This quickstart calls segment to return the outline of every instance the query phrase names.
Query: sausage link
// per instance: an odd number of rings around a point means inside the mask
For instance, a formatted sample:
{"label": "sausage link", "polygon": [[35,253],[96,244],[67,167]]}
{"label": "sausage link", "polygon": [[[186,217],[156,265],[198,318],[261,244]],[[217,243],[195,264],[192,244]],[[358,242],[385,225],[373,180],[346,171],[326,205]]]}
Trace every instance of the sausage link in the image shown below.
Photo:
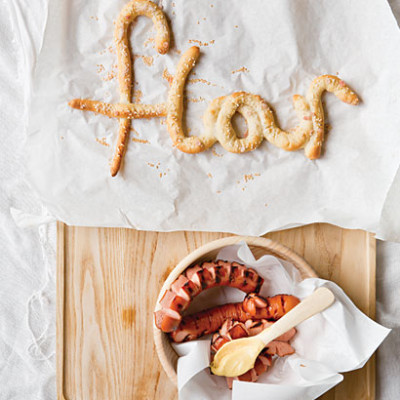
{"label": "sausage link", "polygon": [[254,292],[258,293],[264,281],[255,270],[235,262],[229,262],[218,260],[213,262],[206,262],[189,268],[175,280],[170,289],[166,291],[160,301],[161,309],[155,313],[155,323],[158,328],[165,332],[172,332],[177,329],[181,321],[183,312],[188,308],[192,299],[204,290],[219,286],[230,286],[241,290],[246,293]]}
{"label": "sausage link", "polygon": [[281,294],[271,297],[264,298],[255,293],[252,293],[247,295],[243,302],[243,307],[244,311],[249,313],[253,318],[258,319],[263,319],[276,321],[280,318],[286,313],[296,306],[301,301],[296,297],[291,295]]}
{"label": "sausage link", "polygon": [[243,323],[250,319],[260,320],[263,319],[273,321],[277,320],[299,303],[299,299],[293,296],[285,295],[279,295],[269,298],[264,298],[253,293],[247,296],[243,302],[239,303],[232,303],[215,307],[190,315],[183,317],[179,325],[174,331],[170,332],[170,338],[175,342],[179,342],[194,340],[202,336],[216,332],[226,320],[230,318]]}

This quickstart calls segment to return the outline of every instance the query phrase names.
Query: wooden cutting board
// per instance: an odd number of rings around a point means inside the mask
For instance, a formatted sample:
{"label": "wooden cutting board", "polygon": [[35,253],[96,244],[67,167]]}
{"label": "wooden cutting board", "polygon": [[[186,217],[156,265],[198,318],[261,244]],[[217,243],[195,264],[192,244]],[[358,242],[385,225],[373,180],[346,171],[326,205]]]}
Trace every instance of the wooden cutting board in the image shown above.
{"label": "wooden cutting board", "polygon": [[[164,280],[175,265],[186,255],[205,243],[229,235],[222,233],[177,232],[168,233],[146,232],[126,229],[70,227],[59,223],[58,228],[57,295],[57,384],[58,398],[68,400],[106,400],[177,399],[176,389],[162,370],[155,352],[152,330],[152,313],[158,293]],[[375,239],[371,234],[357,230],[347,230],[326,224],[315,224],[307,226],[264,235],[278,241],[294,250],[308,261],[320,277],[331,280],[339,284],[362,311],[373,318],[375,314]],[[375,400],[375,364],[372,358],[363,369],[345,374],[345,381],[320,398],[325,400],[364,399]]]}

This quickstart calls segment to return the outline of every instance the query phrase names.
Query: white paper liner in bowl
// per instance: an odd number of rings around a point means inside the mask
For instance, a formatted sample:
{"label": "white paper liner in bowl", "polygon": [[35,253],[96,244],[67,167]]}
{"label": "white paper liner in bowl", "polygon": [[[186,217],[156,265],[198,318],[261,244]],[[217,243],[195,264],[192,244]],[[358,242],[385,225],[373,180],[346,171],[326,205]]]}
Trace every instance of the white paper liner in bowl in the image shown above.
{"label": "white paper liner in bowl", "polygon": [[[330,308],[297,326],[297,333],[291,343],[296,350],[295,354],[282,358],[278,357],[268,371],[260,376],[257,383],[234,381],[232,391],[228,389],[225,378],[211,375],[208,367],[210,362],[210,338],[205,338],[191,342],[173,345],[179,356],[178,365],[178,382],[179,398],[193,400],[202,399],[237,400],[246,398],[257,399],[273,398],[274,400],[315,399],[343,380],[341,373],[361,368],[391,331],[376,323],[360,311],[338,285],[330,281],[311,277],[302,281],[298,270],[290,263],[269,255],[264,256],[256,260],[248,246],[244,243],[226,247],[219,252],[217,259],[240,262],[255,269],[265,280],[260,292],[264,297],[282,293],[292,294],[302,299],[308,296],[318,287],[325,286],[335,293],[336,301]],[[190,311],[195,312],[219,304],[241,301],[244,296],[242,292],[229,288],[218,288],[202,292],[191,305]]]}

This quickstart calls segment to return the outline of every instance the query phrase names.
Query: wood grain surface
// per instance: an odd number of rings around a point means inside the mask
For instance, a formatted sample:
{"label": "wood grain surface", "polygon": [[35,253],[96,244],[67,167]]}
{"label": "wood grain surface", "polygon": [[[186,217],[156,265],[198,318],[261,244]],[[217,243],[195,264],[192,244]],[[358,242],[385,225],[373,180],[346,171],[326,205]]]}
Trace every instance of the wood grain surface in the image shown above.
{"label": "wood grain surface", "polygon": [[[57,297],[57,384],[58,398],[68,400],[102,400],[177,399],[176,389],[161,368],[153,345],[152,314],[158,293],[167,275],[182,258],[200,246],[212,240],[230,235],[222,233],[176,232],[168,233],[145,232],[126,229],[69,227],[59,223],[58,228]],[[308,261],[320,277],[331,280],[339,284],[361,310],[371,317],[375,316],[375,240],[372,235],[362,231],[346,230],[326,224],[315,224],[307,226],[264,235],[278,241],[294,250]],[[345,375],[345,381],[320,398],[325,400],[362,399],[374,400],[375,396],[375,370],[373,358],[363,369]]]}

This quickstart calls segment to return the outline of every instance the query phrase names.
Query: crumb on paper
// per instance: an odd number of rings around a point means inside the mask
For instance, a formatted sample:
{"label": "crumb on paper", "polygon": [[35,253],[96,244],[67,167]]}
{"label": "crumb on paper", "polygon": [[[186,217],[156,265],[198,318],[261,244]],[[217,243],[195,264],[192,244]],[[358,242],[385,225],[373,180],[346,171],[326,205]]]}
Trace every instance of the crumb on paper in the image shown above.
{"label": "crumb on paper", "polygon": [[64,140],[64,136],[61,136],[60,139],[63,140]]}
{"label": "crumb on paper", "polygon": [[186,100],[189,102],[195,103],[204,102],[205,100],[206,99],[200,96],[199,98],[188,98],[187,96]]}
{"label": "crumb on paper", "polygon": [[189,78],[188,83],[194,84],[195,83],[203,83],[209,86],[217,86],[217,85],[208,81],[204,79],[198,78],[193,78],[195,79],[190,79]]}
{"label": "crumb on paper", "polygon": [[144,139],[135,138],[131,138],[132,141],[138,143],[147,144],[151,143],[148,140]]}
{"label": "crumb on paper", "polygon": [[144,47],[148,47],[150,44],[152,48],[155,48],[155,38],[153,37],[149,37],[144,43]]}
{"label": "crumb on paper", "polygon": [[[243,177],[244,182],[247,183],[250,181],[254,180],[255,177],[258,177],[262,175],[259,173],[255,173],[251,174],[251,173],[249,174],[245,174]],[[240,182],[239,180],[238,183]]]}
{"label": "crumb on paper", "polygon": [[215,40],[211,40],[208,42],[203,42],[199,40],[195,39],[189,39],[188,42],[190,44],[196,44],[200,46],[206,47],[215,43]]}
{"label": "crumb on paper", "polygon": [[170,84],[172,84],[172,82],[174,78],[175,77],[171,74],[169,72],[166,67],[163,71],[162,78],[166,80]]}
{"label": "crumb on paper", "polygon": [[214,178],[213,177],[211,173],[209,173],[206,175],[210,178]]}
{"label": "crumb on paper", "polygon": [[212,150],[212,154],[215,156],[219,157],[223,157],[223,155],[218,153],[213,149]]}
{"label": "crumb on paper", "polygon": [[152,168],[155,168],[158,177],[161,178],[167,175],[168,172],[170,172],[170,168],[166,168],[162,167],[160,162],[155,163],[149,162],[147,162],[147,165]]}
{"label": "crumb on paper", "polygon": [[103,138],[98,139],[100,138],[96,138],[96,142],[97,142],[102,145],[106,147],[109,147],[110,146],[109,142],[108,144],[105,137],[101,137]]}
{"label": "crumb on paper", "polygon": [[215,192],[218,194],[220,194],[222,192],[219,190]]}
{"label": "crumb on paper", "polygon": [[266,203],[265,202],[264,207],[268,207],[268,203]]}
{"label": "crumb on paper", "polygon": [[235,25],[234,28],[238,28],[238,25]]}
{"label": "crumb on paper", "polygon": [[100,19],[96,16],[90,16],[90,19],[93,20],[97,21]]}
{"label": "crumb on paper", "polygon": [[136,128],[131,127],[131,130],[135,136],[140,136],[139,132],[135,129]]}
{"label": "crumb on paper", "polygon": [[300,364],[300,367],[307,367],[303,364]]}
{"label": "crumb on paper", "polygon": [[246,73],[250,71],[245,67],[244,66],[236,70],[231,71],[232,74],[239,73],[241,72]]}
{"label": "crumb on paper", "polygon": [[141,103],[141,101],[143,94],[141,90],[134,90],[133,93],[133,102],[136,103]]}
{"label": "crumb on paper", "polygon": [[139,59],[141,59],[145,65],[150,66],[152,66],[154,62],[154,57],[152,56],[139,55],[135,55],[133,56],[134,60]]}
{"label": "crumb on paper", "polygon": [[116,53],[115,52],[115,48],[111,45],[106,48],[100,51],[99,54],[102,55],[106,53],[107,51],[112,54]]}
{"label": "crumb on paper", "polygon": [[105,76],[102,77],[102,80],[106,82],[111,80],[115,78],[116,77],[116,73],[112,72],[108,72]]}
{"label": "crumb on paper", "polygon": [[[255,177],[258,177],[262,175],[259,173],[250,173],[244,175],[242,180],[238,180],[236,181],[237,185],[243,185],[241,188],[242,191],[245,191],[247,187],[246,184],[255,179]],[[267,206],[266,204],[265,206]]]}
{"label": "crumb on paper", "polygon": [[254,178],[253,174],[245,174],[244,177],[244,182],[246,183],[250,181],[250,180],[254,180]]}
{"label": "crumb on paper", "polygon": [[[104,81],[109,81],[115,78],[116,78],[118,71],[117,72],[118,66],[117,64],[113,64],[111,67],[111,71],[107,72],[106,75],[105,75],[100,78]],[[97,66],[98,68],[98,72],[102,72],[106,71],[105,70],[104,66],[102,64],[98,64]],[[103,67],[103,71],[102,71],[102,67]]]}
{"label": "crumb on paper", "polygon": [[96,65],[97,67],[97,73],[99,74],[105,71],[105,68],[103,64],[98,64]]}

